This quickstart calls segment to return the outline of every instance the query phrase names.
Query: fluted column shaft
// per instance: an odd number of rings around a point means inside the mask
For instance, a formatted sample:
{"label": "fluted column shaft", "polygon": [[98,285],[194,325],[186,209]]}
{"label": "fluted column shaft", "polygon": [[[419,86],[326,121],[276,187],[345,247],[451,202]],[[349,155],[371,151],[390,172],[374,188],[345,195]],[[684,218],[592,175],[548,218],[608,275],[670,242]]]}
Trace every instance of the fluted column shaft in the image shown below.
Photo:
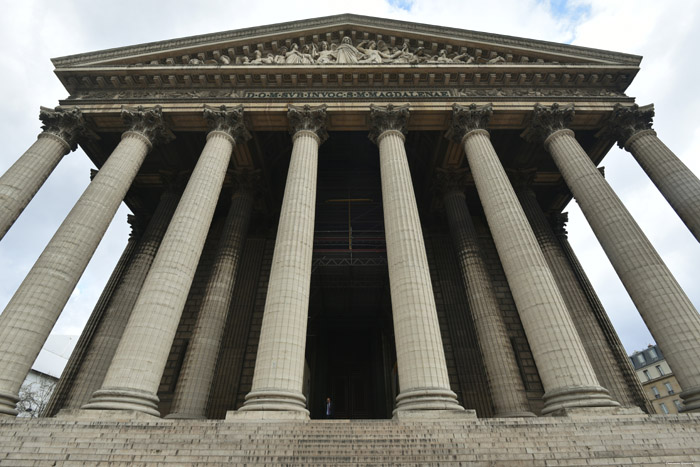
{"label": "fluted column shaft", "polygon": [[77,202],[46,247],[0,316],[0,414],[16,415],[14,407],[19,388],[64,307],[151,147],[151,142],[142,132],[126,131],[121,141]]}
{"label": "fluted column shaft", "polygon": [[53,110],[42,108],[39,116],[45,124],[44,131],[39,135],[37,140],[0,178],[0,238],[1,240],[49,176],[63,157],[75,148],[75,140],[82,131],[84,123],[80,111],[76,109],[67,111],[59,108]]}
{"label": "fluted column shaft", "polygon": [[318,150],[321,140],[314,131],[303,129],[293,133],[293,146],[281,210],[262,323],[251,391],[246,397],[246,401],[239,411],[276,411],[289,412],[289,416],[308,417],[305,398],[302,394],[309,296],[312,264],[318,160]]}
{"label": "fluted column shaft", "polygon": [[41,133],[37,140],[0,178],[0,239],[3,237],[63,157],[70,150],[70,146],[58,136],[48,133]]}
{"label": "fluted column shaft", "polygon": [[590,361],[601,384],[626,405],[630,405],[632,401],[626,399],[626,394],[622,385],[624,378],[611,351],[604,334],[598,323],[585,294],[563,250],[537,200],[534,192],[528,187],[522,187],[516,192],[532,229],[563,297]]}
{"label": "fluted column shaft", "polygon": [[135,303],[150,267],[154,259],[179,199],[179,194],[168,190],[162,197],[146,228],[143,233],[131,260],[123,273],[122,278],[105,311],[87,352],[76,375],[68,396],[64,405],[65,409],[77,409],[89,401],[90,397],[102,384],[125,329]]}
{"label": "fluted column shaft", "polygon": [[212,131],[207,136],[207,141],[183,194],[140,292],[128,323],[100,390],[94,393],[90,402],[83,407],[88,409],[135,410],[159,417],[157,391],[168,356],[214,213],[235,142],[229,133],[222,131]]}
{"label": "fluted column shaft", "polygon": [[551,133],[545,141],[545,145],[581,208],[595,234],[657,343],[664,350],[664,354],[684,391],[681,395],[687,411],[700,411],[700,322],[700,316],[663,261],[627,210],[576,140],[572,131],[567,129],[560,129]]}
{"label": "fluted column shaft", "polygon": [[400,390],[395,412],[410,410],[463,410],[457,402],[455,393],[451,392],[423,237],[404,142],[405,138],[400,131],[392,129],[380,133],[376,140],[379,148],[382,194],[389,275]]}
{"label": "fluted column shaft", "polygon": [[136,224],[132,223],[133,217],[127,216],[128,221],[132,226],[132,231],[126,246],[110,276],[91,313],[60,377],[41,416],[46,417],[52,417],[60,410],[64,408],[69,395],[74,389],[73,383],[91,343],[94,335],[115,292],[127,267],[134,255],[141,237],[141,231]]}
{"label": "fluted column shaft", "polygon": [[451,234],[454,243],[474,322],[482,355],[495,412],[496,417],[513,417],[534,416],[530,411],[525,390],[512,346],[507,333],[489,275],[478,244],[477,235],[465,199],[464,193],[456,189],[446,192],[443,198]]}
{"label": "fluted column shaft", "polygon": [[649,177],[699,242],[700,240],[700,180],[658,137],[654,130],[649,129],[635,133],[624,143],[624,147],[632,154]]}
{"label": "fluted column shaft", "polygon": [[588,406],[618,406],[610,398],[608,391],[600,386],[555,281],[496,153],[490,141],[488,132],[478,128],[466,134],[463,139],[464,148],[494,241],[536,363],[545,390],[543,415],[561,408]]}
{"label": "fluted column shaft", "polygon": [[205,291],[204,296],[177,383],[171,411],[167,418],[205,418],[205,411],[214,375],[216,363],[228,313],[232,298],[238,264],[248,228],[253,204],[253,191],[248,187],[243,186],[237,190],[232,199],[231,204],[219,242],[215,261]]}
{"label": "fluted column shaft", "polygon": [[[608,315],[570,244],[563,227],[554,229],[554,230],[563,251],[568,260],[571,267],[604,333],[615,358],[617,362],[618,367],[624,376],[626,384],[628,397],[632,404],[645,409],[651,404],[644,392],[641,382],[634,369],[615,329]],[[623,404],[623,400],[617,399]]]}

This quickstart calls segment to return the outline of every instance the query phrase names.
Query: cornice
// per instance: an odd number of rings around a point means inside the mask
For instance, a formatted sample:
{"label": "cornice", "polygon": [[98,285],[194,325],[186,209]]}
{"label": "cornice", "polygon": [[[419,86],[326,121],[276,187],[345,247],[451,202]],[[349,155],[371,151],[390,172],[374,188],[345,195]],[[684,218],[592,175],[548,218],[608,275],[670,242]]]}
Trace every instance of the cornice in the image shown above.
{"label": "cornice", "polygon": [[569,57],[575,61],[589,60],[594,62],[613,63],[638,66],[641,60],[640,56],[616,52],[530,39],[395,20],[350,14],[308,19],[182,38],[148,43],[62,57],[52,59],[53,64],[58,68],[74,66],[88,66],[99,62],[116,61],[162,53],[168,51],[186,51],[204,47],[223,47],[228,43],[248,40],[252,43],[268,38],[292,34],[311,34],[329,30],[345,29],[349,32],[354,28],[381,31],[385,34],[423,36],[429,40],[452,40],[495,47],[511,49],[519,54],[545,54],[561,57]]}

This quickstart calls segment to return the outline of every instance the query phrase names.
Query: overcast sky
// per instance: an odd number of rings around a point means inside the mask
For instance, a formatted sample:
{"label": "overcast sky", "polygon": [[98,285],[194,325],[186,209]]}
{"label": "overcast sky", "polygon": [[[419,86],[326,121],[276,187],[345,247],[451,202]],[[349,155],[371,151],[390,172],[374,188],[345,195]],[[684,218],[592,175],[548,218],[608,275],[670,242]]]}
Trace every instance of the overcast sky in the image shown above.
{"label": "overcast sky", "polygon": [[[700,63],[695,55],[700,36],[700,2],[644,0],[540,1],[531,0],[485,1],[458,0],[441,2],[434,0],[399,1],[355,0],[351,2],[203,1],[86,1],[25,0],[5,3],[0,21],[0,94],[2,98],[0,173],[4,172],[34,142],[40,130],[39,105],[52,107],[68,95],[54,75],[50,58],[134,44],[348,12],[571,44],[643,55],[641,70],[627,92],[641,105],[654,103],[657,111],[654,126],[660,137],[695,173],[700,173],[700,116],[696,84]],[[0,309],[3,309],[57,228],[89,182],[90,162],[81,149],[66,156],[0,244]],[[695,305],[700,307],[700,290],[697,272],[700,261],[700,247],[629,154],[616,148],[603,160],[607,179],[635,217]],[[566,208],[570,213],[569,238],[603,302],[628,352],[646,347],[653,340],[575,203]],[[122,206],[53,331],[57,334],[79,334],[126,243],[129,230],[126,221],[127,209]]]}

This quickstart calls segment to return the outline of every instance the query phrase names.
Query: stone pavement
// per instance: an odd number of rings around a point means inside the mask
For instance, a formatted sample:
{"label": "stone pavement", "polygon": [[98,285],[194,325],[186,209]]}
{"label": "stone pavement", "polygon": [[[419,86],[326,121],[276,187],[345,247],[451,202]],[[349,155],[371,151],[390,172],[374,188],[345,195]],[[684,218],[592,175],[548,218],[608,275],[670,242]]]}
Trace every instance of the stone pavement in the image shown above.
{"label": "stone pavement", "polygon": [[0,419],[0,466],[157,465],[191,465],[196,464],[225,465],[465,465],[700,465],[700,415],[638,415],[611,417],[576,414],[570,417],[422,421],[354,420],[268,422],[262,421],[248,422],[141,419],[137,421],[78,421],[62,419]]}

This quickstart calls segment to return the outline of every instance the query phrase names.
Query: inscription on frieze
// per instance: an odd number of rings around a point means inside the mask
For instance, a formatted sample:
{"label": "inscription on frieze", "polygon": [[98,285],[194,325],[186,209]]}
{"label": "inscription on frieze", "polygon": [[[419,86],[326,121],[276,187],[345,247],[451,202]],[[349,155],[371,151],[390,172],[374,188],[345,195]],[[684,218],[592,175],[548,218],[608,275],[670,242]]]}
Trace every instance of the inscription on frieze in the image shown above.
{"label": "inscription on frieze", "polygon": [[456,95],[455,90],[388,90],[384,91],[380,90],[322,90],[318,91],[245,91],[242,97],[246,98],[279,99],[361,99],[366,98],[373,99],[420,98],[430,98],[451,97]]}

